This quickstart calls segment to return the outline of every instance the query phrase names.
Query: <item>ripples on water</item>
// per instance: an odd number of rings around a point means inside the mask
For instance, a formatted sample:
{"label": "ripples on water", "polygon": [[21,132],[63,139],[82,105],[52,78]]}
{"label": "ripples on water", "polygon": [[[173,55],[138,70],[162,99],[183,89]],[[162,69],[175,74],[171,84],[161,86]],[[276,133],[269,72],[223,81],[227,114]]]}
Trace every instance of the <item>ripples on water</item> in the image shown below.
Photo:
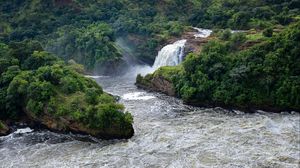
{"label": "ripples on water", "polygon": [[151,93],[136,89],[132,79],[122,78],[101,78],[95,79],[109,92],[122,97],[121,101],[134,116],[135,136],[128,140],[120,140],[104,141],[85,136],[71,135],[64,135],[41,130],[27,131],[23,130],[0,138],[0,167],[126,167],[184,167],[279,167],[298,167],[300,163],[300,136],[300,117],[299,113],[290,114],[286,113],[278,114],[260,112],[253,114],[245,114],[241,112],[230,112],[220,108],[210,109],[193,108],[182,104],[180,100],[159,94]]}

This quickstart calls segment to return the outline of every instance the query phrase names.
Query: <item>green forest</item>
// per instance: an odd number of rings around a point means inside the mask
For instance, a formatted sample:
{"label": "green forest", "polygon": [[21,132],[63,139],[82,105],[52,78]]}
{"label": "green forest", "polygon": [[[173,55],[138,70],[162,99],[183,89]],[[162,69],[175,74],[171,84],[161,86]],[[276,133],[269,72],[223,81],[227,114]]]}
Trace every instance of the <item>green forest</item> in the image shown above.
{"label": "green forest", "polygon": [[97,64],[113,61],[120,61],[120,54],[118,48],[114,45],[115,37],[131,35],[135,39],[132,43],[136,44],[136,57],[141,60],[149,64],[153,63],[155,57],[157,53],[156,49],[172,36],[179,36],[187,26],[191,26],[214,29],[223,28],[227,28],[245,30],[252,28],[259,29],[264,29],[277,24],[283,25],[287,25],[295,20],[299,19],[299,1],[295,0],[217,0],[210,1],[206,0],[112,0],[33,0],[29,1],[17,0],[5,1],[0,3],[0,9],[2,12],[0,15],[0,41],[7,43],[15,41],[22,41],[26,39],[34,39],[39,41],[44,49],[53,53],[66,60],[72,59],[79,63],[85,65],[86,69],[91,69]]}
{"label": "green forest", "polygon": [[[213,38],[203,48],[200,53],[193,53],[188,55],[182,65],[175,67],[163,67],[152,75],[162,75],[168,78],[173,84],[179,97],[189,104],[204,106],[218,106],[245,109],[262,109],[274,111],[283,110],[300,110],[300,7],[300,2],[295,0],[144,0],[12,0],[0,2],[0,119],[9,123],[31,117],[35,122],[44,123],[43,118],[47,116],[61,124],[51,129],[62,130],[71,130],[75,127],[64,123],[65,120],[78,123],[76,131],[91,129],[90,134],[106,138],[115,137],[120,138],[133,136],[133,118],[129,112],[125,112],[124,106],[118,103],[114,96],[104,92],[102,88],[94,81],[83,76],[85,72],[90,72],[98,66],[110,65],[122,62],[122,55],[120,47],[116,43],[116,38],[121,37],[128,39],[134,46],[136,59],[146,64],[153,64],[158,49],[165,45],[168,39],[179,36],[191,26],[205,28],[214,29]],[[257,33],[252,34],[240,33],[233,34],[228,30],[252,30]],[[254,45],[246,45],[250,42],[256,41]]]}

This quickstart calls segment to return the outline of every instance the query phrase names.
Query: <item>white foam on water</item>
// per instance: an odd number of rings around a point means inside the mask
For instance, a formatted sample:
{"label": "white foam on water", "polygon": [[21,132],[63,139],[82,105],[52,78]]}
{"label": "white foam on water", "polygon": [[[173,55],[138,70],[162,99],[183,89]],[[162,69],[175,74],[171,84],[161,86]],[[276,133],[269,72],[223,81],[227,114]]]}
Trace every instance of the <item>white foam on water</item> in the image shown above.
{"label": "white foam on water", "polygon": [[196,38],[205,38],[209,37],[212,33],[213,31],[209,29],[206,29],[193,27],[193,29],[197,30],[199,32],[193,36]]}
{"label": "white foam on water", "polygon": [[152,96],[146,95],[146,92],[134,92],[132,93],[128,93],[123,95],[122,98],[125,100],[146,100],[153,99],[156,97]]}
{"label": "white foam on water", "polygon": [[89,75],[85,75],[85,77],[90,78],[96,79],[105,77],[109,77],[107,76],[95,76]]}
{"label": "white foam on water", "polygon": [[243,33],[247,31],[241,30],[231,30],[231,33]]}
{"label": "white foam on water", "polygon": [[23,134],[33,132],[33,129],[32,129],[28,127],[26,128],[18,129],[14,132],[12,133],[17,134]]}
{"label": "white foam on water", "polygon": [[128,77],[134,77],[134,78],[139,74],[143,76],[144,76],[150,73],[154,72],[155,69],[150,66],[146,65],[135,65],[131,67],[127,70],[127,73],[123,76]]}

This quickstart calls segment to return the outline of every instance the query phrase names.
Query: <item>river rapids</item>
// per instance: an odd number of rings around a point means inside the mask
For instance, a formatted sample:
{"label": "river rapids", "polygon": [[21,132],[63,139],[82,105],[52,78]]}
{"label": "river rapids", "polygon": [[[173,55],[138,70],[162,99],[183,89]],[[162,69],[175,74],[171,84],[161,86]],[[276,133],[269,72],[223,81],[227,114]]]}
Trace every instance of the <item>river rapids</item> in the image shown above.
{"label": "river rapids", "polygon": [[[10,135],[0,138],[0,167],[6,168],[11,167],[19,168],[32,167],[43,167],[47,168],[58,167],[83,167],[92,168],[96,167],[119,168],[142,168],[146,167],[153,168],[163,167],[170,168],[208,168],[212,167],[223,168],[255,168],[259,167],[268,168],[296,168],[300,166],[300,113],[267,113],[262,111],[252,114],[245,113],[238,111],[230,111],[219,108],[198,108],[185,105],[178,99],[157,93],[150,93],[136,88],[134,84],[137,73],[145,73],[153,71],[155,67],[133,67],[126,75],[120,77],[98,76],[89,76],[102,85],[105,91],[120,97],[120,102],[134,115],[134,124],[135,134],[130,140],[100,140],[87,136],[68,134],[59,134],[44,130],[33,130],[29,128],[18,129]],[[185,41],[168,45],[157,56],[161,56],[165,53],[168,59],[159,58],[156,64],[178,64],[181,60]],[[204,35],[211,33],[205,30]]]}
{"label": "river rapids", "polygon": [[249,114],[237,111],[233,112],[219,108],[205,109],[192,107],[185,105],[178,99],[155,93],[150,93],[137,89],[134,85],[134,78],[128,77],[110,77],[100,76],[95,79],[106,91],[121,97],[120,103],[125,104],[127,110],[133,114],[134,120],[135,135],[130,140],[115,140],[107,141],[94,139],[90,137],[69,134],[65,135],[42,130],[19,129],[15,132],[5,137],[0,137],[0,167],[14,167],[18,168],[27,167],[129,167],[168,167],[172,168],[205,167],[291,167],[299,167],[300,127],[300,113],[280,113],[280,114],[260,112]]}

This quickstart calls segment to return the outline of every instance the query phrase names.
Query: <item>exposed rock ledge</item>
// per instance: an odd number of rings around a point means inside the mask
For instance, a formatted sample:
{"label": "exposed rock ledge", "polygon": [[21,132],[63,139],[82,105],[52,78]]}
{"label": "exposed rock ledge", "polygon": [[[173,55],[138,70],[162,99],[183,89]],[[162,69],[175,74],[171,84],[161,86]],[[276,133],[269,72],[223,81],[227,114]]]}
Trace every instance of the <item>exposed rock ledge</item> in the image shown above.
{"label": "exposed rock ledge", "polygon": [[196,39],[195,34],[199,32],[198,31],[192,28],[190,28],[185,31],[182,35],[178,37],[174,37],[168,40],[166,44],[170,44],[182,39],[186,39],[187,41],[185,47],[185,55],[189,54],[190,53],[199,53],[204,45],[204,44],[208,43],[209,40],[213,38],[214,37],[201,38],[197,38]]}
{"label": "exposed rock ledge", "polygon": [[28,124],[32,127],[43,127],[50,130],[55,132],[66,133],[70,132],[78,134],[89,135],[90,135],[97,138],[106,139],[127,139],[131,138],[134,134],[134,130],[132,125],[131,124],[125,125],[121,128],[118,126],[114,125],[109,128],[97,129],[91,129],[78,122],[73,121],[71,118],[65,117],[55,117],[45,112],[45,114],[39,117],[36,117],[30,112],[26,109],[24,109],[27,115],[28,119],[27,119],[29,123]]}
{"label": "exposed rock ledge", "polygon": [[136,82],[136,86],[139,88],[145,89],[146,90],[156,92],[160,92],[166,94],[170,96],[176,96],[176,92],[174,87],[171,81],[161,75],[153,75],[151,74],[144,77],[143,77],[140,75],[137,76]]}

